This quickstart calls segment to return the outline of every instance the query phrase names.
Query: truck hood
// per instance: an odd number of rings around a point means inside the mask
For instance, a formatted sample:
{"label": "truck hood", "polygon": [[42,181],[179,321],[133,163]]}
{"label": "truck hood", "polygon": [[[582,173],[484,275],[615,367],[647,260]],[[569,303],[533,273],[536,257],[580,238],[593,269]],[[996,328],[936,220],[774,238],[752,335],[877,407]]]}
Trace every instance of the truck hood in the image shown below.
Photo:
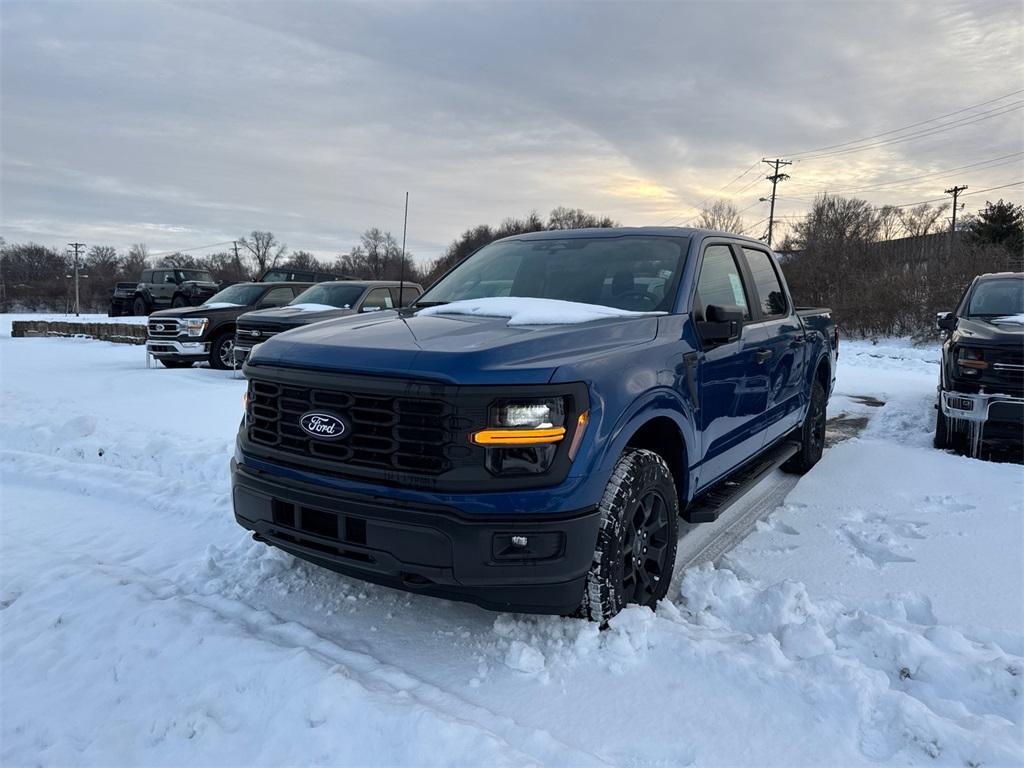
{"label": "truck hood", "polygon": [[274,337],[255,348],[249,360],[250,366],[270,365],[343,372],[431,379],[460,384],[508,384],[547,383],[558,367],[597,353],[612,353],[617,349],[650,341],[657,335],[658,316],[643,316],[608,319],[570,325],[508,326],[508,318],[461,315],[409,315],[401,317],[393,309],[300,327]]}
{"label": "truck hood", "polygon": [[974,343],[980,346],[1011,346],[1019,348],[1024,341],[1024,323],[1014,322],[993,322],[1001,318],[959,318],[953,341],[964,344],[970,344]]}
{"label": "truck hood", "polygon": [[227,305],[218,304],[211,307],[205,305],[161,310],[151,313],[150,318],[190,318],[199,317],[212,318],[234,316],[246,311],[247,307],[233,304]]}
{"label": "truck hood", "polygon": [[299,305],[272,308],[249,312],[241,319],[248,325],[265,325],[282,326],[290,328],[305,325],[323,320],[334,319],[355,314],[355,309],[336,308],[319,310],[310,308],[314,305]]}

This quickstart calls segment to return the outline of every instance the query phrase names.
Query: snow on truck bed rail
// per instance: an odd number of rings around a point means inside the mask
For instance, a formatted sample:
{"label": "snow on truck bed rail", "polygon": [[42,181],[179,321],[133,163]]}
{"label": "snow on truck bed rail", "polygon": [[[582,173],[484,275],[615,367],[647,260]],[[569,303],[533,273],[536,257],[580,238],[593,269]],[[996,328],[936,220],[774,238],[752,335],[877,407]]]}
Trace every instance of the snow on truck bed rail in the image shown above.
{"label": "snow on truck bed rail", "polygon": [[664,312],[639,312],[598,305],[554,299],[510,297],[487,297],[478,299],[462,300],[419,310],[418,315],[458,314],[509,318],[508,326],[576,324],[617,317],[635,317],[659,315]]}
{"label": "snow on truck bed rail", "polygon": [[[1024,563],[1024,474],[1018,465],[981,462],[930,448],[939,350],[898,341],[844,342],[831,414],[845,411],[871,417],[863,435],[832,448],[751,537],[718,564],[688,570],[656,612],[631,606],[604,630],[574,619],[490,613],[468,605],[394,591],[334,574],[253,541],[232,519],[228,468],[246,384],[228,371],[147,369],[136,349],[91,340],[0,338],[0,484],[0,680],[0,765],[344,765],[857,766],[998,766],[1024,763]],[[886,401],[877,407],[857,403],[860,395]]]}

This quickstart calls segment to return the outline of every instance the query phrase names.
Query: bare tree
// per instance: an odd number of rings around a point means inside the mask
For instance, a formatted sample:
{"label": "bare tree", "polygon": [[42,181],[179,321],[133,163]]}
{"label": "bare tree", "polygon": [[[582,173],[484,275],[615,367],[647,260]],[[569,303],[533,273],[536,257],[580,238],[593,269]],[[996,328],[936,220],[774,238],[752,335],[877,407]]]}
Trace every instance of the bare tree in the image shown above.
{"label": "bare tree", "polygon": [[925,203],[908,209],[898,209],[898,216],[908,237],[917,237],[929,234],[937,230],[941,218],[949,208],[949,204],[944,204],[933,209],[930,204]]}
{"label": "bare tree", "polygon": [[549,230],[577,229],[582,228],[607,228],[617,226],[616,222],[607,216],[603,217],[588,213],[580,208],[572,209],[560,206],[553,209],[550,214],[547,226]]}
{"label": "bare tree", "polygon": [[279,243],[272,232],[254,230],[248,238],[244,237],[238,239],[238,244],[249,252],[254,261],[257,273],[261,273],[271,267],[276,266],[277,262],[285,253],[287,249],[286,245]]}
{"label": "bare tree", "polygon": [[894,206],[887,205],[882,207],[878,211],[878,215],[879,229],[878,236],[880,240],[887,241],[898,238],[903,232],[903,225],[900,216],[900,209]]}
{"label": "bare tree", "polygon": [[730,201],[720,200],[712,204],[710,208],[706,207],[701,210],[698,219],[699,227],[733,233],[742,233],[745,228],[743,221],[737,208]]}
{"label": "bare tree", "polygon": [[286,261],[286,265],[297,270],[324,271],[331,269],[329,264],[318,259],[310,252],[302,250],[293,251]]}

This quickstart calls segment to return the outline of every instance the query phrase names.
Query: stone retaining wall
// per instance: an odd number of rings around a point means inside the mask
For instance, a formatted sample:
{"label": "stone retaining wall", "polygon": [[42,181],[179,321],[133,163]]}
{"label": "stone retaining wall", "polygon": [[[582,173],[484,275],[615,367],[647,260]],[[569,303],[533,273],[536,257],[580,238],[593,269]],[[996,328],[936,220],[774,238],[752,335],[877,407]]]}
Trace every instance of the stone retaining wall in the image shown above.
{"label": "stone retaining wall", "polygon": [[138,324],[85,322],[43,321],[13,321],[11,334],[12,338],[45,337],[49,336],[66,337],[82,336],[107,341],[140,345],[145,344],[147,336],[147,326]]}

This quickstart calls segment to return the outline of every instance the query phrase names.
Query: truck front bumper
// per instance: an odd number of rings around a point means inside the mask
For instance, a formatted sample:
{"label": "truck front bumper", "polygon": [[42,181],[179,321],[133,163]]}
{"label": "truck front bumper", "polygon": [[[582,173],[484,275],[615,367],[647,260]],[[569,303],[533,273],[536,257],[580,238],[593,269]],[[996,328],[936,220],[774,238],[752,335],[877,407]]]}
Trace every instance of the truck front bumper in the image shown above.
{"label": "truck front bumper", "polygon": [[149,339],[146,345],[149,354],[157,358],[166,358],[174,360],[186,360],[201,361],[207,358],[209,353],[209,344],[204,342],[183,342],[172,339]]}
{"label": "truck front bumper", "polygon": [[1024,442],[1024,397],[995,393],[966,393],[954,391],[940,391],[939,404],[944,416],[954,424],[965,424],[971,443],[972,454],[977,455],[982,440],[1009,440],[1018,443]]}
{"label": "truck front bumper", "polygon": [[301,483],[232,463],[233,504],[237,523],[252,531],[255,539],[271,544],[300,558],[350,576],[404,590],[474,603],[488,609],[566,615],[579,608],[597,537],[600,514],[593,508],[555,515],[518,514],[470,516],[451,506],[412,504],[380,496],[350,494]]}

